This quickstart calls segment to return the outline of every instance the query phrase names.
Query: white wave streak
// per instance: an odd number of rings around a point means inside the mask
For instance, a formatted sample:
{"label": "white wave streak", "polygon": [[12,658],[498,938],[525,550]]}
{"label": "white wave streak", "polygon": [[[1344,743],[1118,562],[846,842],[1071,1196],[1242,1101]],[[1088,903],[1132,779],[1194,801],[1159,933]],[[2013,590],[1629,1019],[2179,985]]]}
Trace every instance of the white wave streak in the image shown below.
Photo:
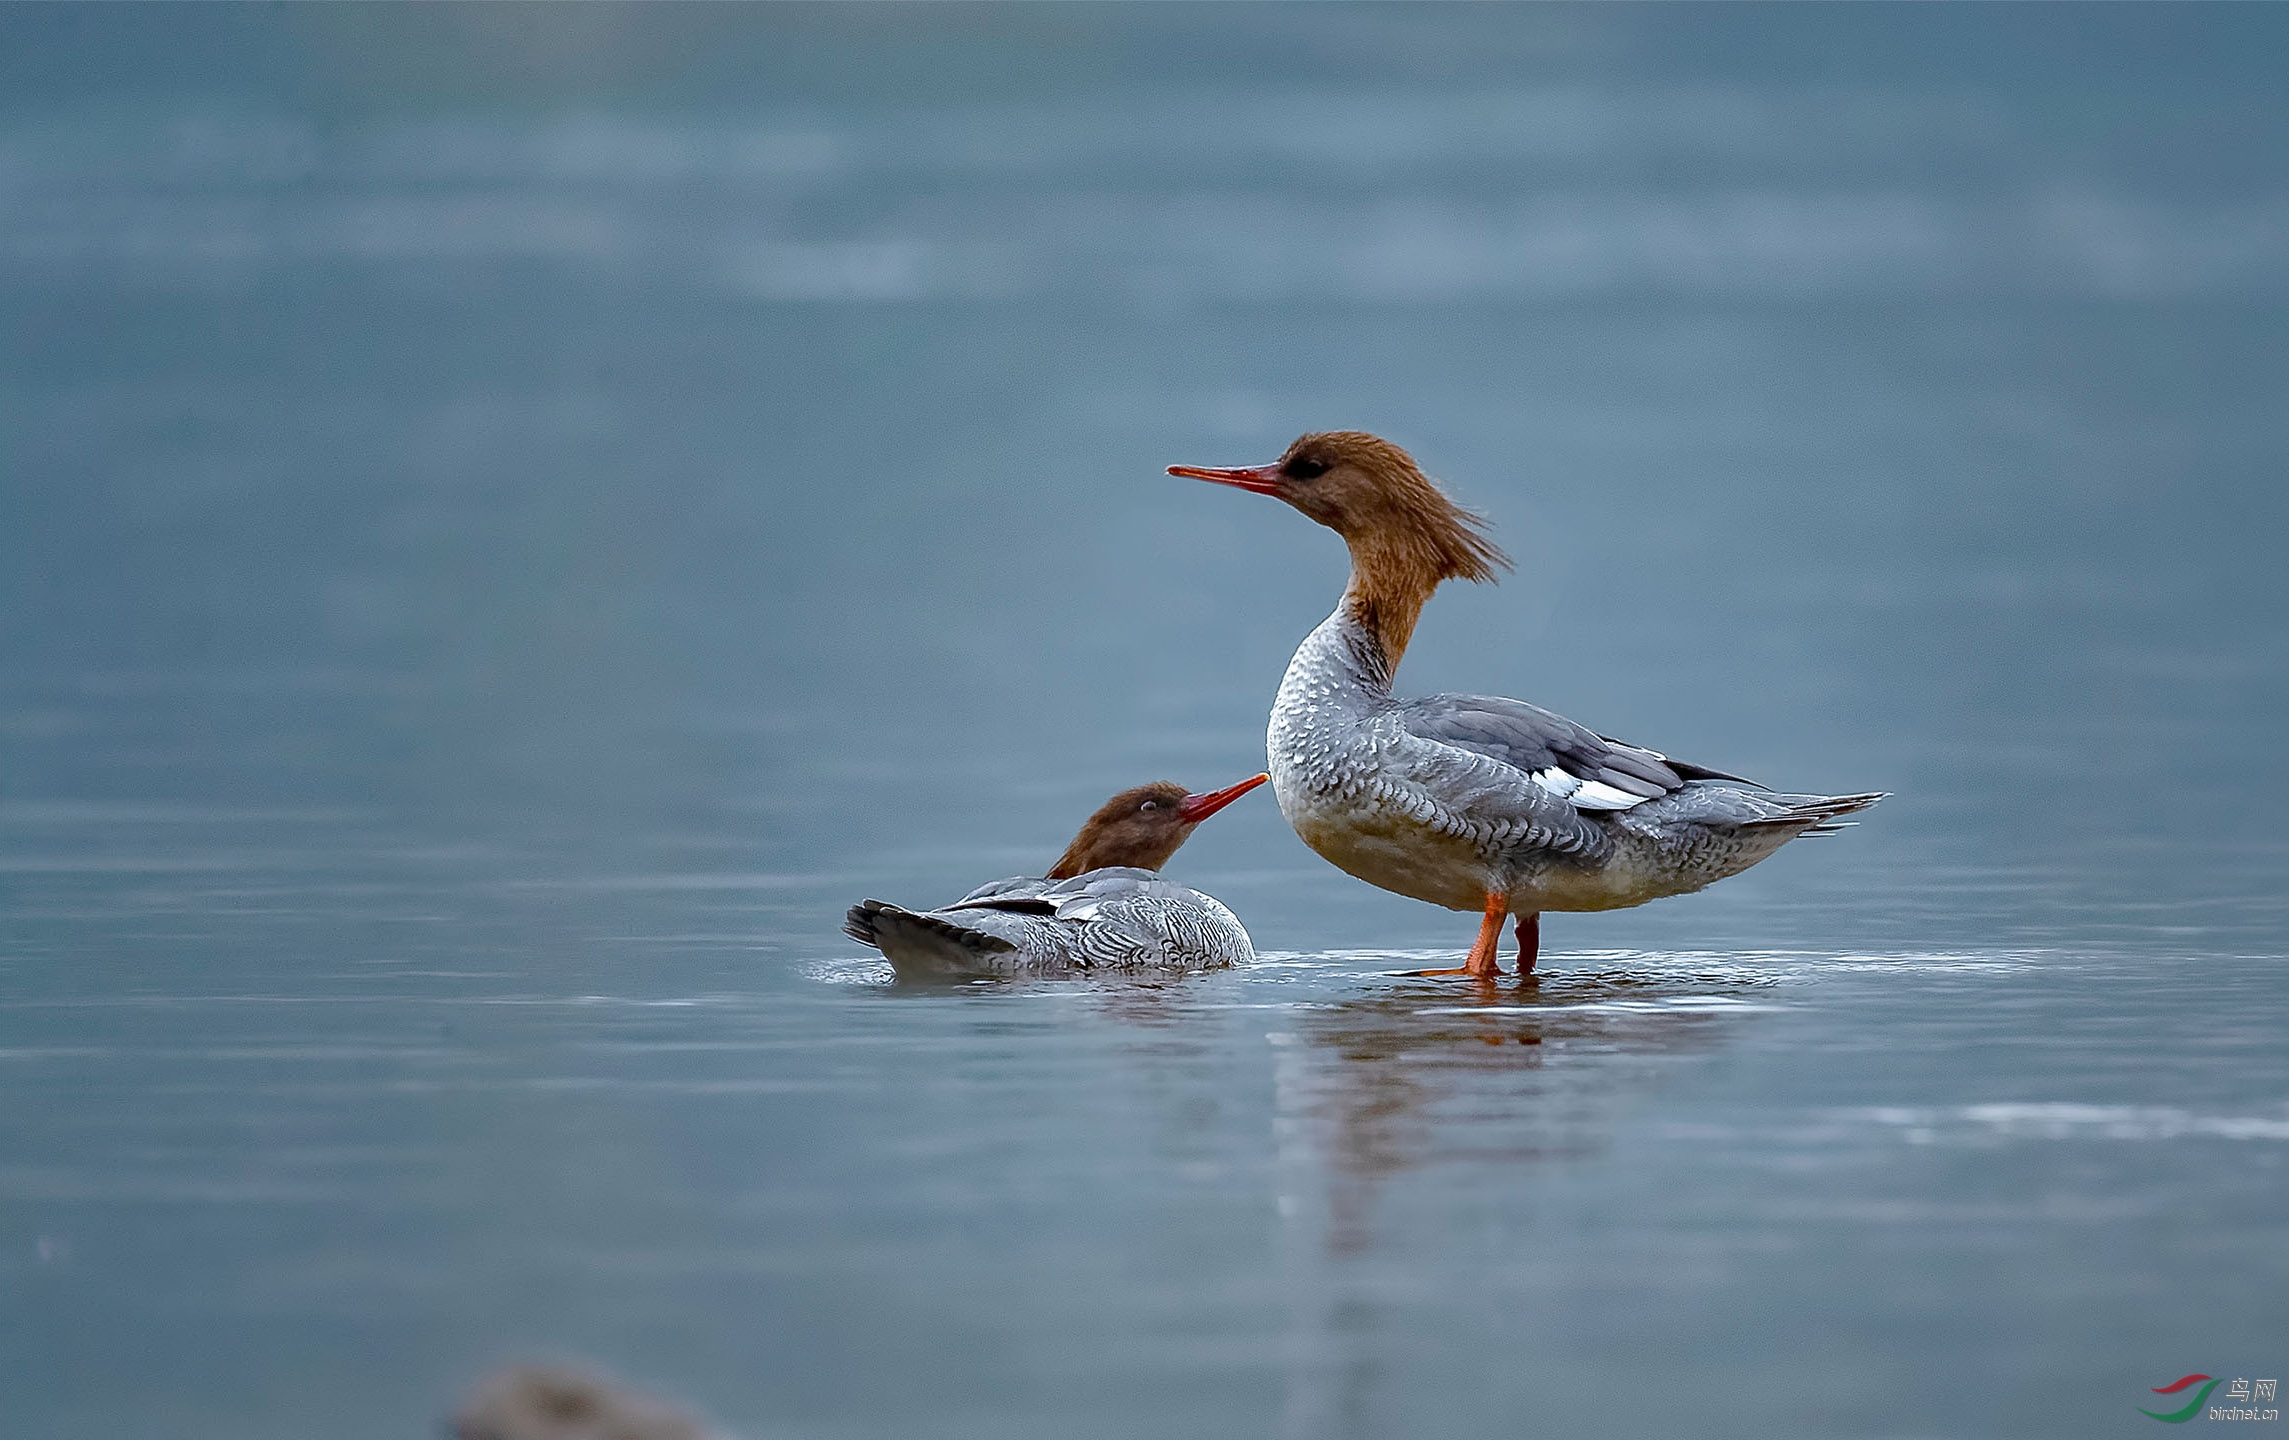
{"label": "white wave streak", "polygon": [[1683,995],[1656,998],[1611,1000],[1541,1005],[1468,1005],[1436,1006],[1417,1009],[1413,1013],[1423,1016],[1513,1014],[1552,1015],[1590,1013],[1625,1014],[1700,1013],[1739,1013],[1782,1008],[1771,1004],[1716,995]]}
{"label": "white wave streak", "polygon": [[1982,1132],[2013,1139],[2094,1139],[2150,1141],[2203,1137],[2242,1141],[2289,1141],[2289,1116],[2210,1116],[2170,1107],[2128,1106],[2036,1102],[1980,1104],[1946,1109],[1883,1107],[1849,1113],[1888,1127],[1897,1127],[1918,1141]]}

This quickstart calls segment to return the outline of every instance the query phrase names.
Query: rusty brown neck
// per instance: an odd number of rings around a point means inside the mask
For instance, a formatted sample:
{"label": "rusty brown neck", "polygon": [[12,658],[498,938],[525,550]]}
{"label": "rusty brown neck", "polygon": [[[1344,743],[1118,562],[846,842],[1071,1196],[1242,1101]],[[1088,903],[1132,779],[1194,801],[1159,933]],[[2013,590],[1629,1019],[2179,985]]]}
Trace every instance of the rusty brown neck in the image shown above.
{"label": "rusty brown neck", "polygon": [[1046,873],[1046,878],[1054,880],[1069,879],[1096,867],[1089,863],[1088,853],[1084,846],[1089,837],[1083,835],[1076,838]]}
{"label": "rusty brown neck", "polygon": [[1388,688],[1409,643],[1424,606],[1443,578],[1437,561],[1404,544],[1378,540],[1376,536],[1349,539],[1353,565],[1342,603],[1351,621],[1379,654],[1365,657]]}
{"label": "rusty brown neck", "polygon": [[1084,828],[1045,875],[1052,880],[1070,879],[1089,871],[1110,866],[1126,866],[1158,871],[1182,842],[1182,834],[1175,836],[1176,843],[1164,846],[1155,840],[1104,834],[1092,826]]}

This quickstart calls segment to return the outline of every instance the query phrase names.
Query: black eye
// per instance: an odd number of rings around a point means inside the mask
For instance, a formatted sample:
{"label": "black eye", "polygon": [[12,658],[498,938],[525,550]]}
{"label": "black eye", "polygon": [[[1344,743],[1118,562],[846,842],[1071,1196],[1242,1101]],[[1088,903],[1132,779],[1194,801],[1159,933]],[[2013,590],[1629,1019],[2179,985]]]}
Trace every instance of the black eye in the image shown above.
{"label": "black eye", "polygon": [[1281,474],[1288,478],[1305,481],[1315,479],[1327,472],[1331,466],[1314,458],[1300,456],[1289,459],[1281,466]]}
{"label": "black eye", "polygon": [[1138,808],[1140,813],[1154,812],[1161,808],[1159,801],[1148,799],[1141,802]]}

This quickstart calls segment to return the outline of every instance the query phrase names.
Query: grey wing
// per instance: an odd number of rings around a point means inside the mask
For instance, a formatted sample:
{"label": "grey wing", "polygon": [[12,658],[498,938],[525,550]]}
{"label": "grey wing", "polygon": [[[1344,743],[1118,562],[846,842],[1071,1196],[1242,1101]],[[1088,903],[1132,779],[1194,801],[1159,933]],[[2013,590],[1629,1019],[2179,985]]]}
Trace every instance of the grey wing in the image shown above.
{"label": "grey wing", "polygon": [[1047,883],[1030,898],[1045,906],[1061,920],[1091,920],[1108,904],[1194,894],[1191,890],[1152,871],[1135,867],[1102,867],[1065,880]]}
{"label": "grey wing", "polygon": [[1050,886],[1038,898],[1056,905],[1057,920],[1077,925],[1076,943],[1087,965],[1109,968],[1222,966],[1253,959],[1252,945],[1239,922],[1220,902],[1149,870],[1109,866]]}
{"label": "grey wing", "polygon": [[1700,767],[1677,765],[1661,753],[1611,740],[1561,716],[1525,702],[1499,697],[1450,694],[1427,697],[1400,707],[1399,721],[1410,735],[1501,762],[1525,775],[1536,787],[1583,811],[1620,811],[1679,790],[1689,778],[1726,778]]}
{"label": "grey wing", "polygon": [[1382,769],[1400,781],[1398,801],[1420,820],[1492,853],[1549,852],[1585,860],[1607,855],[1614,839],[1602,817],[1681,789],[1685,779],[1658,753],[1616,743],[1540,707],[1500,697],[1448,694],[1397,705],[1376,720]]}

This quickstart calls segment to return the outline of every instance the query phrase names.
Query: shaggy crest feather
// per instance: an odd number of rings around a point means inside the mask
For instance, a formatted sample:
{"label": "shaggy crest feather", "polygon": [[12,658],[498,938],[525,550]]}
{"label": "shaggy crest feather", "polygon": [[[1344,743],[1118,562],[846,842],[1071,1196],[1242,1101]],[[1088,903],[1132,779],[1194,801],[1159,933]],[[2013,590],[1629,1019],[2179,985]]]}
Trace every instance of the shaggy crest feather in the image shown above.
{"label": "shaggy crest feather", "polygon": [[[1448,578],[1491,583],[1513,562],[1487,535],[1488,523],[1483,515],[1459,505],[1428,477],[1402,447],[1364,431],[1332,431],[1302,435],[1287,448],[1279,463],[1285,468],[1301,458],[1315,461],[1329,472],[1340,510],[1320,520],[1346,536],[1356,559],[1368,559],[1390,572],[1390,578],[1434,587]],[[1371,483],[1367,487],[1344,487],[1339,473],[1347,466],[1359,472]]]}
{"label": "shaggy crest feather", "polygon": [[1487,535],[1484,517],[1457,504],[1430,480],[1402,447],[1363,431],[1330,431],[1304,435],[1291,444],[1277,465],[1283,480],[1279,498],[1343,536],[1351,553],[1353,572],[1345,600],[1383,653],[1378,657],[1386,678],[1397,669],[1427,598],[1448,578],[1492,583],[1512,563]]}

